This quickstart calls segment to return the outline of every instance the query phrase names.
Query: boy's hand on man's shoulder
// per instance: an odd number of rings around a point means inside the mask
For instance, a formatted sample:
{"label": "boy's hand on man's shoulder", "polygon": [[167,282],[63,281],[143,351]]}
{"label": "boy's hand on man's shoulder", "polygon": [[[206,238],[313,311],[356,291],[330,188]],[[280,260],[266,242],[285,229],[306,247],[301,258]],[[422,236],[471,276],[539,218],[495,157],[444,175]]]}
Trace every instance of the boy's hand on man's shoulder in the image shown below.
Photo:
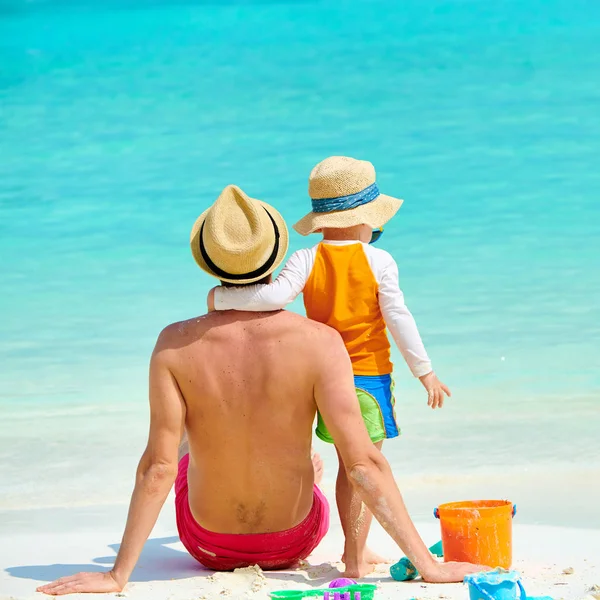
{"label": "boy's hand on man's shoulder", "polygon": [[431,372],[419,378],[428,393],[428,405],[433,409],[442,408],[445,400],[445,395],[450,397],[451,393],[448,387],[438,379],[434,371]]}

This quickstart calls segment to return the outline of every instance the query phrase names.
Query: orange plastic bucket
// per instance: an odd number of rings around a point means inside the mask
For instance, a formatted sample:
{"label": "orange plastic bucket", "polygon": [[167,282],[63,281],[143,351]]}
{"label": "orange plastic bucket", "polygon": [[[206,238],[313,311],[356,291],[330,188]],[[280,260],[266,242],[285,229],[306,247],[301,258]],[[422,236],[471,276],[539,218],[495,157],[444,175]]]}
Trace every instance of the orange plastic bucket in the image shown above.
{"label": "orange plastic bucket", "polygon": [[462,561],[494,567],[509,569],[512,563],[512,520],[516,512],[516,507],[511,501],[495,500],[479,500],[442,504],[433,512],[440,521],[444,556],[445,561]]}

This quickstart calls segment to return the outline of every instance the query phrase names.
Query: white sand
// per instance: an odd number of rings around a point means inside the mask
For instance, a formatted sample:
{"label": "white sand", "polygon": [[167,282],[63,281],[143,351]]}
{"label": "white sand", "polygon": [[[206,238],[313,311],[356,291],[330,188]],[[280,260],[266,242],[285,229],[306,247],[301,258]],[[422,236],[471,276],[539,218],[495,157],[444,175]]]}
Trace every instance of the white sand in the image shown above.
{"label": "white sand", "polygon": [[[323,587],[340,574],[337,569],[342,539],[339,523],[333,514],[331,531],[309,560],[309,564],[295,571],[262,573],[252,570],[233,573],[214,573],[201,569],[185,551],[176,537],[172,507],[170,502],[166,507],[125,592],[127,598],[143,600],[191,600],[233,598],[267,599],[270,590]],[[121,534],[119,530],[120,518],[110,520],[100,518],[88,520],[84,528],[76,517],[66,520],[69,510],[42,514],[46,531],[37,535],[18,531],[7,522],[7,513],[2,514],[2,529],[11,532],[0,535],[0,600],[42,598],[35,591],[36,585],[81,570],[94,571],[101,570],[112,564]],[[591,596],[589,590],[600,585],[600,530],[564,528],[516,524],[514,545],[515,566],[522,574],[525,587],[530,595],[549,595],[556,599],[580,599]],[[381,584],[376,599],[468,600],[468,589],[462,585],[424,585],[419,581],[401,584],[390,580],[388,566],[382,565],[368,580]],[[392,542],[376,524],[372,530],[371,544],[374,549],[396,560],[400,557]],[[432,519],[418,527],[427,543],[439,540],[439,525]],[[90,600],[115,596],[70,596]],[[565,575],[562,570],[573,568],[573,574]],[[19,515],[22,521],[26,512]]]}

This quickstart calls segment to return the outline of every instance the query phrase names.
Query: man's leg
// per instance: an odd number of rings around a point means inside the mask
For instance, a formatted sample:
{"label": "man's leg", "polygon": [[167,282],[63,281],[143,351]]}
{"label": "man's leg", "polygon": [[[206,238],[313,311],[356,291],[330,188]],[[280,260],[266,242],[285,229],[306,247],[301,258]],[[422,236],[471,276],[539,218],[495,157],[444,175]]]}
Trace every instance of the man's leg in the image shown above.
{"label": "man's leg", "polygon": [[[372,520],[373,515],[362,502],[359,495],[348,478],[344,464],[338,451],[339,467],[338,476],[336,484],[336,499],[341,523],[345,537],[344,553],[341,560],[345,565],[345,576],[353,578],[360,578],[373,571],[374,565],[385,561],[367,548],[366,543]],[[377,448],[381,450],[383,440],[374,444]]]}

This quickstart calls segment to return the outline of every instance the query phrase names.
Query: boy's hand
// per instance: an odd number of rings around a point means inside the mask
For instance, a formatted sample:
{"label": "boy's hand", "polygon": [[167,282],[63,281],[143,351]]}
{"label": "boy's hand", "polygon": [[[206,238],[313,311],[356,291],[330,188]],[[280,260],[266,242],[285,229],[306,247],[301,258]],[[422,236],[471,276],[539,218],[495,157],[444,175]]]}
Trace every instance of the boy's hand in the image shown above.
{"label": "boy's hand", "polygon": [[212,312],[215,311],[214,299],[215,289],[217,288],[212,288],[209,292],[207,298],[207,302],[208,312]]}
{"label": "boy's hand", "polygon": [[448,387],[439,380],[434,372],[432,371],[429,373],[419,378],[428,393],[428,406],[434,409],[443,407],[445,393],[450,398],[451,393]]}

